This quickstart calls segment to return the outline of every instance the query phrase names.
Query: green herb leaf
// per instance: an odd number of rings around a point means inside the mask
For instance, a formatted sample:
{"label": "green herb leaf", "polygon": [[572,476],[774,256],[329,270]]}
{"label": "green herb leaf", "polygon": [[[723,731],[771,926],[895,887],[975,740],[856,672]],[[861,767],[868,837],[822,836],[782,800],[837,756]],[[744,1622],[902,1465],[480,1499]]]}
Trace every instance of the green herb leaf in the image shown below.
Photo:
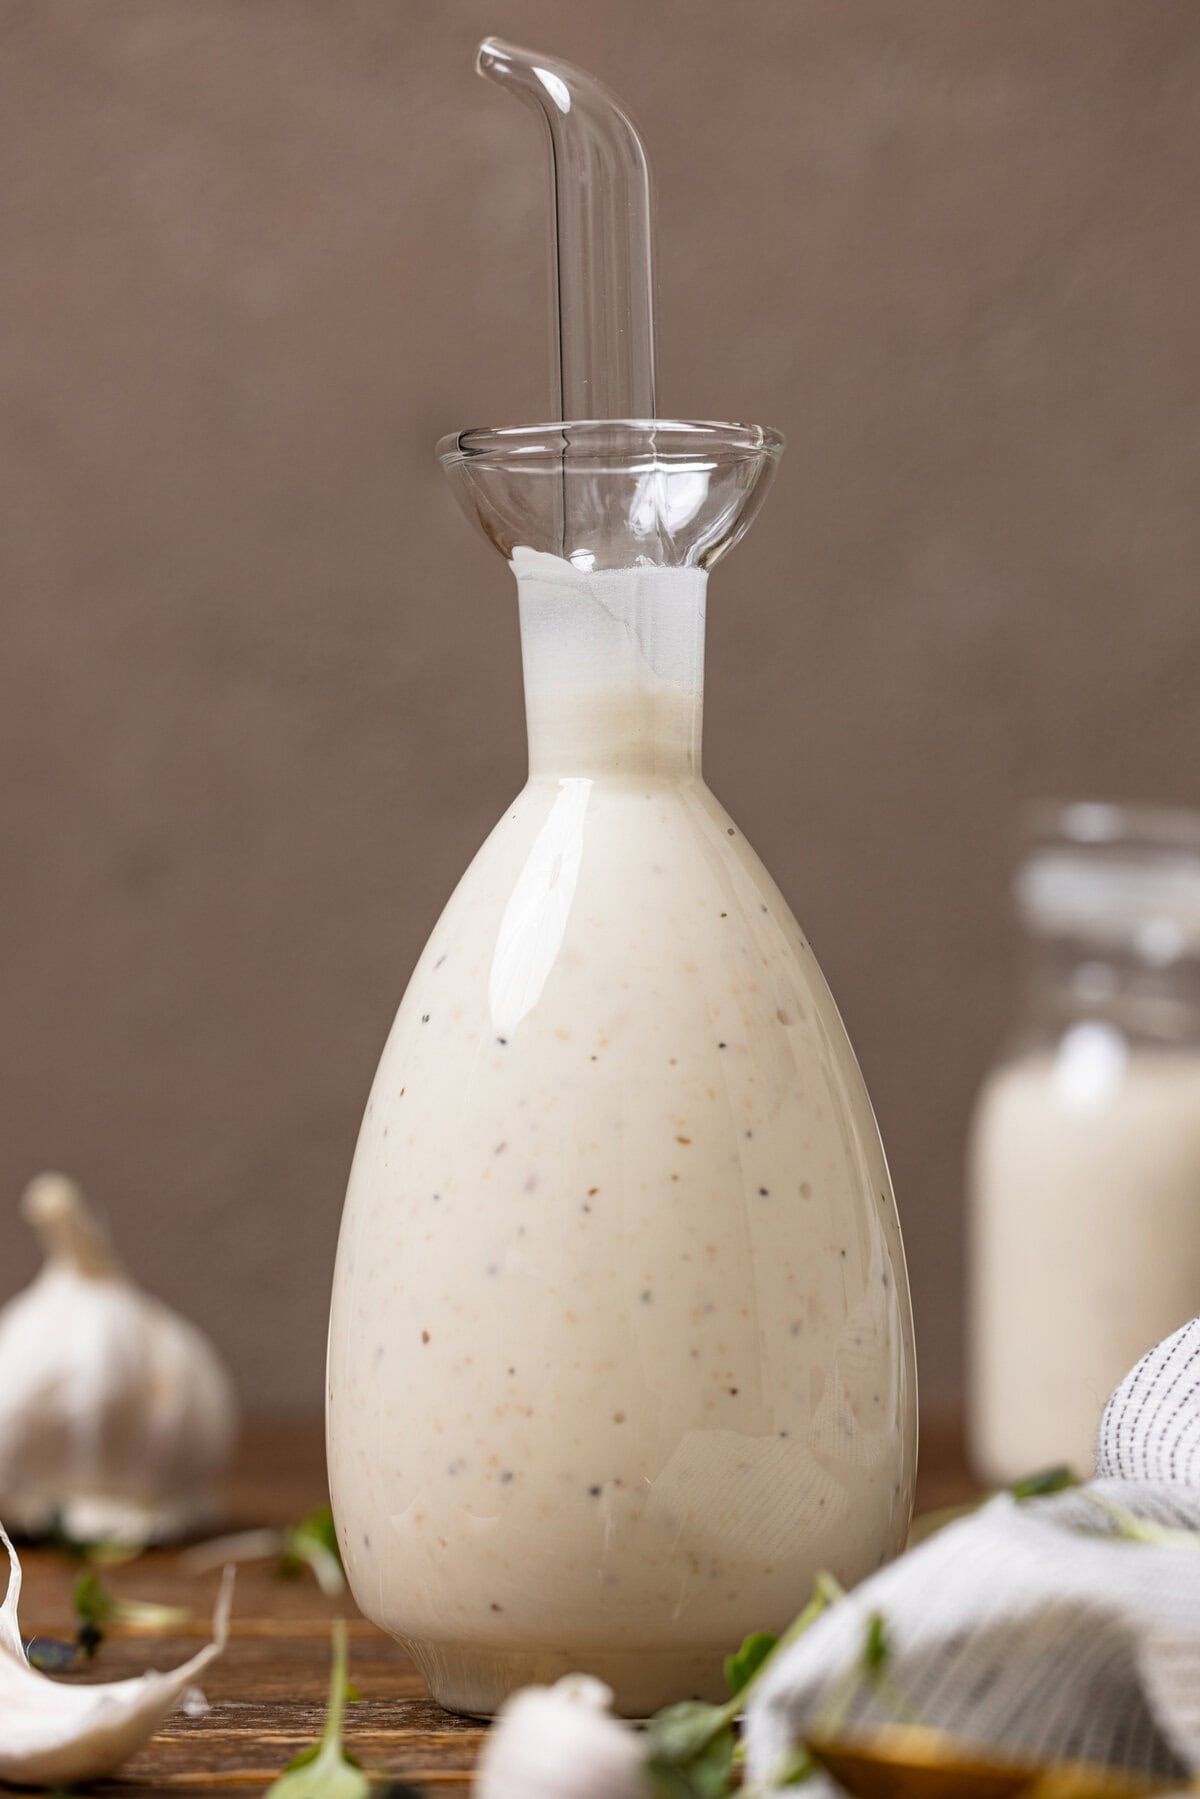
{"label": "green herb leaf", "polygon": [[698,1701],[684,1701],[663,1709],[652,1718],[647,1727],[648,1753],[651,1761],[662,1767],[682,1765],[701,1754],[729,1721],[727,1706],[716,1706]]}
{"label": "green herb leaf", "polygon": [[333,1628],[333,1653],[326,1723],[320,1743],[293,1760],[268,1790],[263,1799],[370,1799],[370,1783],[358,1764],[343,1749],[341,1735],[347,1689],[347,1640],[345,1622],[337,1619]]}
{"label": "green herb leaf", "polygon": [[341,1593],[346,1585],[331,1508],[326,1505],[283,1532],[279,1568],[283,1576],[294,1576],[306,1567],[312,1572],[323,1592],[330,1595]]}
{"label": "green herb leaf", "polygon": [[127,1624],[155,1630],[166,1630],[189,1622],[192,1614],[188,1608],[163,1605],[134,1599],[118,1599],[109,1593],[94,1572],[86,1569],[77,1576],[73,1589],[73,1604],[80,1623],[79,1640],[90,1657],[103,1639],[103,1624]]}
{"label": "green herb leaf", "polygon": [[725,1658],[724,1671],[731,1697],[740,1694],[777,1646],[778,1638],[770,1633],[754,1633],[745,1638],[739,1650],[734,1654]]}
{"label": "green herb leaf", "polygon": [[689,1766],[687,1771],[693,1793],[700,1799],[722,1799],[732,1788],[732,1769],[735,1740],[734,1730],[730,1725],[717,1734],[703,1751]]}
{"label": "green herb leaf", "polygon": [[77,1576],[73,1589],[73,1604],[78,1619],[77,1640],[88,1659],[93,1658],[104,1637],[102,1622],[108,1618],[112,1605],[111,1599],[94,1573],[85,1570]]}
{"label": "green herb leaf", "polygon": [[874,1612],[868,1618],[866,1634],[863,1647],[862,1664],[865,1676],[875,1684],[891,1659],[891,1649],[886,1620],[880,1612]]}
{"label": "green herb leaf", "polygon": [[1164,1526],[1142,1519],[1105,1496],[1089,1490],[1084,1497],[1111,1520],[1114,1529],[1103,1530],[1100,1534],[1125,1540],[1194,1552],[1200,1551],[1200,1532],[1184,1528]]}
{"label": "green herb leaf", "polygon": [[[318,1743],[307,1746],[290,1759],[285,1765],[284,1772],[289,1772],[309,1766],[316,1761],[322,1752],[322,1744]],[[362,1769],[362,1763],[357,1757],[343,1748],[342,1753],[343,1759],[355,1769]]]}
{"label": "green herb leaf", "polygon": [[818,1765],[804,1748],[798,1747],[789,1751],[773,1775],[769,1783],[771,1790],[801,1785],[813,1778],[819,1770]]}
{"label": "green herb leaf", "polygon": [[1075,1487],[1080,1483],[1067,1465],[1056,1465],[1032,1473],[1012,1484],[1008,1490],[1012,1497],[1019,1501],[1052,1494]]}
{"label": "green herb leaf", "polygon": [[84,1571],[77,1576],[73,1588],[73,1604],[76,1613],[81,1622],[100,1624],[112,1614],[113,1601],[96,1575],[90,1571]]}
{"label": "green herb leaf", "polygon": [[[813,1597],[779,1640],[767,1633],[754,1633],[724,1664],[732,1698],[721,1706],[690,1700],[666,1708],[651,1719],[647,1727],[647,1770],[659,1799],[724,1799],[735,1790],[739,1773],[734,1722],[744,1708],[747,1697],[775,1654],[801,1636],[822,1613],[846,1595],[832,1575],[821,1573],[815,1583]],[[790,1771],[789,1784],[799,1783],[799,1768]]]}

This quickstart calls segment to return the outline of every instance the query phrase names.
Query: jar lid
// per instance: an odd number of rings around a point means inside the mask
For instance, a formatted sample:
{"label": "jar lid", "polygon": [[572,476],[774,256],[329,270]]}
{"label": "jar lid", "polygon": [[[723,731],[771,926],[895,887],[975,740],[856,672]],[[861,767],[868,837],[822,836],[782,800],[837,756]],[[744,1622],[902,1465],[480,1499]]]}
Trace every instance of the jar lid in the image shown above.
{"label": "jar lid", "polygon": [[1019,913],[1026,927],[1037,934],[1073,936],[1125,951],[1150,964],[1162,965],[1200,953],[1200,813],[1182,809],[1091,802],[1038,802],[1025,813],[1026,851],[1015,876],[1014,890]]}

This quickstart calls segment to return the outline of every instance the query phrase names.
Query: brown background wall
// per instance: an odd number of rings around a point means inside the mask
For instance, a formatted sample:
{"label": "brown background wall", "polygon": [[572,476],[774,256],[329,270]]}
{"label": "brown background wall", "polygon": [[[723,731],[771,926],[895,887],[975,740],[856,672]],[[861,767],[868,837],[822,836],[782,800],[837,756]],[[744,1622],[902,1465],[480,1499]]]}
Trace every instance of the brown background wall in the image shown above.
{"label": "brown background wall", "polygon": [[[472,45],[488,30],[556,50],[601,72],[641,122],[658,178],[663,412],[769,420],[792,441],[775,494],[753,535],[712,581],[707,758],[710,777],[795,902],[839,997],[873,1090],[905,1213],[927,1403],[944,1409],[958,1394],[961,1151],[967,1106],[1010,1007],[1012,945],[1003,890],[1015,803],[1042,791],[1195,801],[1200,455],[1200,12],[1191,0],[596,0],[457,0],[2,0],[0,7],[0,996],[0,1207],[45,1163],[76,1170],[111,1214],[130,1261],[217,1334],[259,1408],[318,1404],[325,1308],[342,1188],[371,1071],[407,973],[447,891],[522,775],[519,663],[508,575],[454,511],[430,451],[444,429],[544,414],[544,166],[531,119],[471,73]],[[33,1270],[31,1246],[5,1223],[0,1294]]]}

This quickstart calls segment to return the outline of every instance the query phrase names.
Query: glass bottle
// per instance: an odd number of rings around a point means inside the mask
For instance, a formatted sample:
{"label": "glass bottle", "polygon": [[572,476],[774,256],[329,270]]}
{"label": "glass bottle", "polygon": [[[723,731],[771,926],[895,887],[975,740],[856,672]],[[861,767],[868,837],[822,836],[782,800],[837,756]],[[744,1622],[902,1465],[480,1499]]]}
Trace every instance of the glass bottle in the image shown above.
{"label": "glass bottle", "polygon": [[[608,1682],[627,1715],[723,1691],[722,1656],[750,1630],[784,1628],[824,1567],[849,1584],[901,1547],[910,1517],[915,1451],[915,1386],[909,1298],[894,1199],[870,1103],[829,989],[782,895],[703,779],[700,756],[706,575],[756,515],[783,446],[763,427],[642,418],[596,419],[456,434],[439,447],[458,498],[510,564],[518,584],[530,776],[461,880],[412,976],[378,1070],[351,1172],[335,1276],[329,1347],[328,1430],[331,1491],[347,1576],[364,1611],[408,1646],[441,1704],[487,1714],[515,1687],[582,1669]],[[531,53],[485,45],[483,64],[549,111],[559,176],[592,197],[572,224],[558,218],[581,282],[620,225],[646,282],[609,282],[619,312],[648,317],[645,161],[626,117],[579,70]],[[653,397],[650,349],[620,384],[593,348],[642,342],[645,332],[598,328],[596,303],[562,305],[562,394]]]}
{"label": "glass bottle", "polygon": [[969,1155],[969,1434],[974,1467],[989,1482],[1008,1482],[1039,1467],[1066,1462],[1082,1475],[1091,1472],[1097,1424],[1110,1390],[1149,1347],[1200,1310],[1200,816],[1183,811],[1080,803],[1032,808],[1014,891],[1027,942],[1020,1025],[976,1102]]}

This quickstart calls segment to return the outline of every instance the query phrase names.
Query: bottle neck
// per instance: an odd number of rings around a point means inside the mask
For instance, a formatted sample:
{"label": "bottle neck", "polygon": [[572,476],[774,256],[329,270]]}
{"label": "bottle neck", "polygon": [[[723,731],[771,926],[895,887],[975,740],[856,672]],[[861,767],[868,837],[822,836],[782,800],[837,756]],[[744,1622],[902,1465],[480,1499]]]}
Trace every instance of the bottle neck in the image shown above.
{"label": "bottle neck", "polygon": [[595,779],[682,780],[700,774],[706,572],[693,568],[644,567],[585,572],[554,556],[518,548],[512,562],[518,585],[531,776],[584,776]]}

